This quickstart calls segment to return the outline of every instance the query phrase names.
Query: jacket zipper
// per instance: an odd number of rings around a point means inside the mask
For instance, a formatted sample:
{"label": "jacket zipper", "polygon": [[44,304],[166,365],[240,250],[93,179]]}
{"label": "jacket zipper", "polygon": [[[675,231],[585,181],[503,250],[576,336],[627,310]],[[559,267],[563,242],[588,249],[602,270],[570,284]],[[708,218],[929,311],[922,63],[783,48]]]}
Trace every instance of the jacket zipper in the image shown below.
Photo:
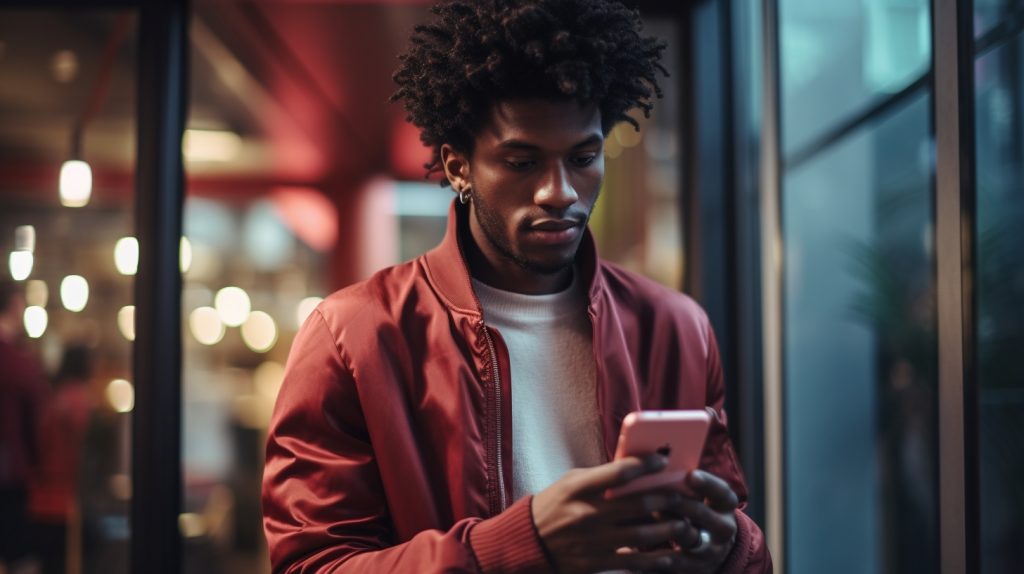
{"label": "jacket zipper", "polygon": [[496,415],[496,454],[498,482],[500,501],[499,513],[506,508],[506,498],[504,480],[502,450],[503,452],[502,425],[502,413],[501,384],[498,361],[494,344],[488,328],[483,323],[483,329],[488,346],[490,355],[495,393]]}

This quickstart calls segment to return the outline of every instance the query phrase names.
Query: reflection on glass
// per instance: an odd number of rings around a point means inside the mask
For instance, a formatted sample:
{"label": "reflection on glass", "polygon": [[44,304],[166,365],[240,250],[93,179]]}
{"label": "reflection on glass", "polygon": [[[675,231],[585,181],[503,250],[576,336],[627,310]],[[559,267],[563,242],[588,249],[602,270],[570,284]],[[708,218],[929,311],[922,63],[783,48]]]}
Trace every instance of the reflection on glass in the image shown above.
{"label": "reflection on glass", "polygon": [[[0,517],[4,524],[0,572],[126,574],[130,525],[130,408],[108,400],[107,382],[130,378],[132,346],[117,330],[118,310],[132,303],[133,278],[119,274],[110,258],[118,239],[133,234],[136,86],[134,15],[125,11],[0,9],[0,190],[0,255],[5,266],[0,283],[14,282],[23,311],[19,311],[15,337],[0,336],[0,428],[10,423],[9,377],[17,363],[34,364],[37,376],[25,376],[20,383],[33,390],[31,400],[20,401],[15,410],[33,436],[14,436],[0,429],[0,453],[10,453],[13,443],[33,450],[32,464],[12,474],[6,456],[0,456],[0,493],[21,492],[22,513],[4,502]],[[7,351],[18,346],[23,353],[16,360]],[[6,554],[13,547],[20,556]]]}
{"label": "reflection on glass", "polygon": [[980,388],[979,407],[980,439],[982,571],[986,573],[1018,572],[1024,562],[1021,546],[1024,535],[1024,441],[1019,440],[1024,434],[1024,367],[1019,357],[1024,340],[1024,238],[1020,231],[1024,218],[1024,197],[1021,176],[1024,165],[1024,84],[1020,72],[1024,56],[1024,40],[1019,34],[978,60],[976,64],[977,231],[978,365]]}
{"label": "reflection on glass", "polygon": [[779,0],[781,86],[783,102],[798,113],[782,114],[783,150],[786,155],[799,150],[886,95],[900,91],[927,71],[930,65],[930,2],[926,0],[866,0],[859,2],[822,2],[818,0]]}
{"label": "reflection on glass", "polygon": [[973,0],[974,14],[974,29],[976,38],[983,36],[1001,23],[1011,21],[1016,17],[1020,17],[1020,12],[1024,5],[1020,0]]}
{"label": "reflection on glass", "polygon": [[936,371],[935,299],[933,278],[930,122],[929,98],[925,93],[891,115],[878,119],[786,174],[783,190],[783,217],[786,248],[784,285],[787,545],[787,570],[794,573],[933,572],[937,570]]}

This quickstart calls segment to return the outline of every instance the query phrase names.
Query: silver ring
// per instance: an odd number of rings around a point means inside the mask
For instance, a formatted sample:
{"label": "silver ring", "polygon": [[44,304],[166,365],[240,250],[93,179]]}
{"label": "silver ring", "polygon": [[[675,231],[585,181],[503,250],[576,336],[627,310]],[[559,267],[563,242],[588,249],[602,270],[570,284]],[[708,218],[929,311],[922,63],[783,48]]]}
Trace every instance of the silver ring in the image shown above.
{"label": "silver ring", "polygon": [[708,549],[711,545],[711,536],[709,532],[702,528],[698,529],[699,540],[698,544],[695,546],[686,550],[687,553],[695,554],[699,554]]}

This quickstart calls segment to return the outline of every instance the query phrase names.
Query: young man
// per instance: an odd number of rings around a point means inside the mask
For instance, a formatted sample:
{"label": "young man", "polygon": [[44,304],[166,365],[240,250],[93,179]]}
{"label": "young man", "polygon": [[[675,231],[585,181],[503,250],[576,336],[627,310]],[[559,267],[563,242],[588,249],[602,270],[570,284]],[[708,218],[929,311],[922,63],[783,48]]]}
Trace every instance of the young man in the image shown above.
{"label": "young man", "polygon": [[[638,15],[609,0],[464,0],[438,5],[435,22],[419,28],[395,78],[410,116],[436,154],[430,169],[441,169],[456,193],[445,240],[431,252],[332,295],[312,314],[295,340],[269,432],[263,496],[265,528],[275,572],[591,572],[618,569],[690,572],[769,572],[771,565],[762,534],[742,510],[746,492],[725,425],[722,372],[708,318],[690,298],[598,259],[586,225],[602,184],[604,136],[635,107],[650,110],[663,45],[642,35]],[[706,409],[714,415],[700,470],[687,477],[693,499],[663,488],[607,501],[603,492],[664,466],[659,456],[610,462],[624,415],[639,409]]]}

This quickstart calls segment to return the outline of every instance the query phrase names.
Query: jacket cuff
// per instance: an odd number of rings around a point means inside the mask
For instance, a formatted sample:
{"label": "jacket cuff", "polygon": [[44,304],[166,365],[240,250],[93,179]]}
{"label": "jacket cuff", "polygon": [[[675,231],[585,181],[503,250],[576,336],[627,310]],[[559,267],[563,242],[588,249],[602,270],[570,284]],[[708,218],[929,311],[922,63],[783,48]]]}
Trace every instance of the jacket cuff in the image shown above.
{"label": "jacket cuff", "polygon": [[736,511],[735,515],[737,524],[737,529],[736,538],[732,549],[725,562],[719,570],[718,574],[737,574],[745,572],[752,553],[752,544],[755,538],[751,528],[758,528],[749,517],[748,517],[741,511]]}
{"label": "jacket cuff", "polygon": [[477,523],[469,532],[469,542],[481,571],[487,574],[522,572],[548,573],[553,572],[533,521],[531,508],[532,496],[526,496],[521,499],[496,516]]}

